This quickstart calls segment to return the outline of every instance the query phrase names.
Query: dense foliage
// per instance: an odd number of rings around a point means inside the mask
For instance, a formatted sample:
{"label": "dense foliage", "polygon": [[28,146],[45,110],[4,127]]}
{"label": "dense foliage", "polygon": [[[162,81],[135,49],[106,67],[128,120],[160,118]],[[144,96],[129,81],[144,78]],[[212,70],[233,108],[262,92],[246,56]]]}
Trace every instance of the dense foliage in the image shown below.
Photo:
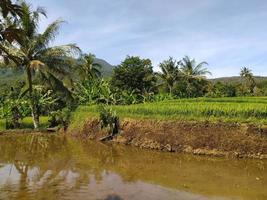
{"label": "dense foliage", "polygon": [[[183,98],[210,97],[263,96],[267,96],[267,81],[257,82],[251,70],[244,66],[240,72],[240,81],[235,83],[213,82],[207,79],[207,75],[212,75],[207,68],[208,63],[204,62],[197,63],[195,59],[186,56],[180,60],[171,57],[161,62],[158,67],[160,71],[154,72],[151,60],[147,58],[143,59],[137,56],[128,56],[117,66],[113,70],[112,74],[108,78],[101,73],[103,67],[93,54],[82,53],[80,49],[74,44],[67,44],[53,47],[52,43],[59,31],[62,20],[57,20],[48,25],[42,34],[38,29],[41,17],[46,17],[46,11],[41,7],[34,9],[24,1],[19,1],[16,5],[10,0],[3,0],[0,4],[0,76],[1,80],[0,87],[0,117],[5,123],[6,128],[20,128],[24,118],[32,117],[34,128],[39,128],[39,117],[44,116],[49,116],[49,127],[60,126],[66,128],[69,121],[70,114],[78,105],[95,105],[100,104],[109,105],[132,105],[126,108],[121,106],[116,107],[120,113],[126,113],[136,115],[154,115],[178,116],[221,117],[229,118],[230,116],[239,118],[252,117],[256,119],[265,117],[266,108],[261,103],[257,109],[251,102],[243,109],[239,108],[237,104],[223,103],[218,102],[208,105],[211,99],[199,100],[174,100]],[[154,104],[142,104],[140,103],[158,102]]]}
{"label": "dense foliage", "polygon": [[152,63],[150,59],[142,59],[138,57],[133,57],[127,56],[125,60],[119,65],[114,69],[111,79],[110,83],[112,88],[115,89],[119,89],[124,91],[127,90],[134,91],[139,94],[142,94],[146,92],[151,92],[155,91],[155,84],[156,80],[155,75],[153,71]]}

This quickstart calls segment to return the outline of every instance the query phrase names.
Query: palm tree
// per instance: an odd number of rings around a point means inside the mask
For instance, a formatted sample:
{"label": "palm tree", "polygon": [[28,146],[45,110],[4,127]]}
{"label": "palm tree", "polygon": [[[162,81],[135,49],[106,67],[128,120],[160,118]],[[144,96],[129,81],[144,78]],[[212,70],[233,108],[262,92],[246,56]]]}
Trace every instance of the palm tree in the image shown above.
{"label": "palm tree", "polygon": [[181,68],[181,71],[184,76],[190,78],[197,79],[202,78],[206,78],[207,73],[208,74],[211,75],[211,72],[206,68],[204,66],[209,64],[206,62],[202,62],[198,64],[196,63],[195,59],[191,59],[187,56],[185,56],[182,60],[180,64]]}
{"label": "palm tree", "polygon": [[50,44],[55,37],[59,29],[59,27],[62,21],[58,20],[50,24],[43,33],[38,33],[38,24],[41,16],[46,16],[46,13],[44,9],[39,7],[34,11],[31,10],[30,6],[23,1],[20,5],[23,11],[23,14],[18,22],[17,26],[23,30],[23,36],[20,43],[16,42],[10,43],[6,41],[2,41],[0,44],[0,48],[2,51],[0,55],[5,61],[11,61],[15,63],[17,67],[23,67],[27,75],[27,88],[24,93],[29,95],[34,127],[38,129],[39,121],[38,106],[34,98],[33,87],[33,80],[37,73],[40,81],[41,80],[50,86],[54,90],[61,90],[65,95],[70,96],[71,93],[66,86],[66,82],[69,72],[68,67],[74,59],[70,57],[80,52],[79,48],[73,44],[64,45],[51,47]]}
{"label": "palm tree", "polygon": [[187,56],[185,56],[182,60],[180,64],[181,67],[180,68],[182,76],[184,77],[187,83],[187,90],[190,97],[192,94],[192,85],[194,81],[198,81],[201,80],[206,79],[206,75],[211,75],[211,72],[204,66],[209,64],[206,62],[202,62],[198,64],[196,63],[195,59],[191,59]]}
{"label": "palm tree", "polygon": [[178,62],[171,57],[167,60],[166,60],[159,64],[159,68],[160,68],[162,72],[156,74],[160,77],[160,78],[163,82],[164,81],[168,88],[170,94],[172,94],[172,90],[175,83],[178,79],[180,74],[179,67],[180,62]]}
{"label": "palm tree", "polygon": [[[17,19],[22,16],[23,12],[21,7],[19,5],[15,4],[13,4],[11,0],[1,0],[0,3],[0,41],[6,40],[10,42],[11,42],[15,41],[13,40],[20,41],[20,36],[22,32],[22,30],[17,28],[15,24]],[[4,24],[3,21],[3,19],[8,19],[8,24]]]}
{"label": "palm tree", "polygon": [[249,78],[253,77],[252,71],[248,68],[247,67],[243,67],[242,69],[241,67],[240,76],[242,77]]}
{"label": "palm tree", "polygon": [[22,10],[20,6],[16,4],[13,4],[11,0],[1,0],[0,3],[1,13],[4,18],[5,18],[10,14],[15,17],[19,15],[20,17],[22,14]]}
{"label": "palm tree", "polygon": [[80,77],[81,77],[85,80],[97,78],[101,77],[101,73],[100,69],[103,67],[100,64],[95,62],[95,55],[91,54],[85,54],[81,56],[79,68],[79,73]]}
{"label": "palm tree", "polygon": [[250,90],[250,93],[253,93],[254,89],[256,85],[255,80],[254,80],[252,71],[248,68],[247,67],[243,67],[242,69],[241,67],[240,76],[245,79],[246,83],[248,86]]}

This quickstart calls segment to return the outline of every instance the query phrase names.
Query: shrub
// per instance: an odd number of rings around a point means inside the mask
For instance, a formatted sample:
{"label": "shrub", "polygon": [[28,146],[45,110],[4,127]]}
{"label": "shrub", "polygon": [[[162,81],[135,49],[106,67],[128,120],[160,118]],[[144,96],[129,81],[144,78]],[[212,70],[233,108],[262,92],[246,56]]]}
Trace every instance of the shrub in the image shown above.
{"label": "shrub", "polygon": [[51,112],[50,117],[49,115],[50,119],[48,120],[49,124],[49,127],[54,127],[58,126],[65,129],[64,130],[66,130],[66,128],[67,128],[70,121],[71,113],[71,109],[67,108],[64,108],[64,109]]}
{"label": "shrub", "polygon": [[119,132],[119,119],[116,114],[112,109],[102,106],[100,108],[100,112],[99,119],[101,124],[101,128],[107,128],[108,130],[109,134],[113,136]]}

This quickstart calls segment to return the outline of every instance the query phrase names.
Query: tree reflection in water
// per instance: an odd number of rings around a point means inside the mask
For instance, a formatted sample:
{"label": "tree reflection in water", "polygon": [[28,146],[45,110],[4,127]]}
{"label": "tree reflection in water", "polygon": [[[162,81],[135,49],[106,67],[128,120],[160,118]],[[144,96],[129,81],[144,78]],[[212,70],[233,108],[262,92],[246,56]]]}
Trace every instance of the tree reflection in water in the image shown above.
{"label": "tree reflection in water", "polygon": [[103,200],[124,200],[122,198],[117,195],[109,195]]}
{"label": "tree reflection in water", "polygon": [[[262,200],[267,198],[267,191],[263,188],[266,184],[267,175],[265,170],[267,165],[266,161],[246,160],[231,160],[216,158],[198,157],[157,152],[145,151],[134,148],[91,142],[82,143],[66,137],[57,135],[9,135],[0,137],[0,199],[18,199],[22,200],[43,199],[100,199],[115,199],[144,198],[148,199],[169,198],[174,193],[167,188],[173,188],[176,192],[174,196],[181,199],[212,199],[217,196],[228,198],[238,197],[242,199],[257,199]],[[164,187],[159,189],[158,185]],[[180,192],[186,190],[188,193]]]}

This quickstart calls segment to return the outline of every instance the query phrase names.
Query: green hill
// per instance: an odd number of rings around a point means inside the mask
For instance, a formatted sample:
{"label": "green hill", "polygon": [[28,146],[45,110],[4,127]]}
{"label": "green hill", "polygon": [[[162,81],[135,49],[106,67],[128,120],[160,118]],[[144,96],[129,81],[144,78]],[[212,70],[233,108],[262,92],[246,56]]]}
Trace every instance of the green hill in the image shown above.
{"label": "green hill", "polygon": [[95,58],[94,62],[99,64],[103,67],[102,68],[101,70],[103,77],[107,77],[111,76],[112,72],[112,71],[114,68],[114,66],[113,66],[106,61],[102,59],[96,58]]}
{"label": "green hill", "polygon": [[[0,90],[4,90],[3,89],[8,87],[16,82],[20,80],[25,80],[25,76],[23,70],[17,70],[6,68],[0,68]],[[103,77],[107,77],[111,75],[113,70],[114,66],[113,66],[104,60],[103,59],[95,58],[95,63],[97,63],[101,65],[102,66],[101,70]]]}
{"label": "green hill", "polygon": [[8,87],[13,85],[16,82],[20,80],[25,80],[25,76],[23,71],[21,70],[5,69],[0,68],[0,91]]}
{"label": "green hill", "polygon": [[[215,82],[230,83],[234,84],[237,83],[241,83],[242,81],[241,77],[239,76],[234,76],[230,77],[223,77],[212,79],[208,79],[212,82],[217,83]],[[254,76],[254,78],[257,84],[258,83],[267,82],[267,77],[259,76]]]}
{"label": "green hill", "polygon": [[[0,90],[3,88],[13,84],[15,82],[19,80],[24,80],[24,76],[25,76],[22,70],[16,70],[0,68]],[[103,76],[103,77],[107,77],[111,76],[112,72],[115,67],[103,59],[97,58],[96,57],[94,62],[100,64],[102,67],[101,71]],[[219,82],[233,84],[241,83],[242,81],[241,77],[239,76],[234,76],[230,77],[222,77],[218,78],[210,79],[209,80],[214,83]],[[267,77],[261,76],[255,76],[256,83],[259,85],[267,85]]]}

